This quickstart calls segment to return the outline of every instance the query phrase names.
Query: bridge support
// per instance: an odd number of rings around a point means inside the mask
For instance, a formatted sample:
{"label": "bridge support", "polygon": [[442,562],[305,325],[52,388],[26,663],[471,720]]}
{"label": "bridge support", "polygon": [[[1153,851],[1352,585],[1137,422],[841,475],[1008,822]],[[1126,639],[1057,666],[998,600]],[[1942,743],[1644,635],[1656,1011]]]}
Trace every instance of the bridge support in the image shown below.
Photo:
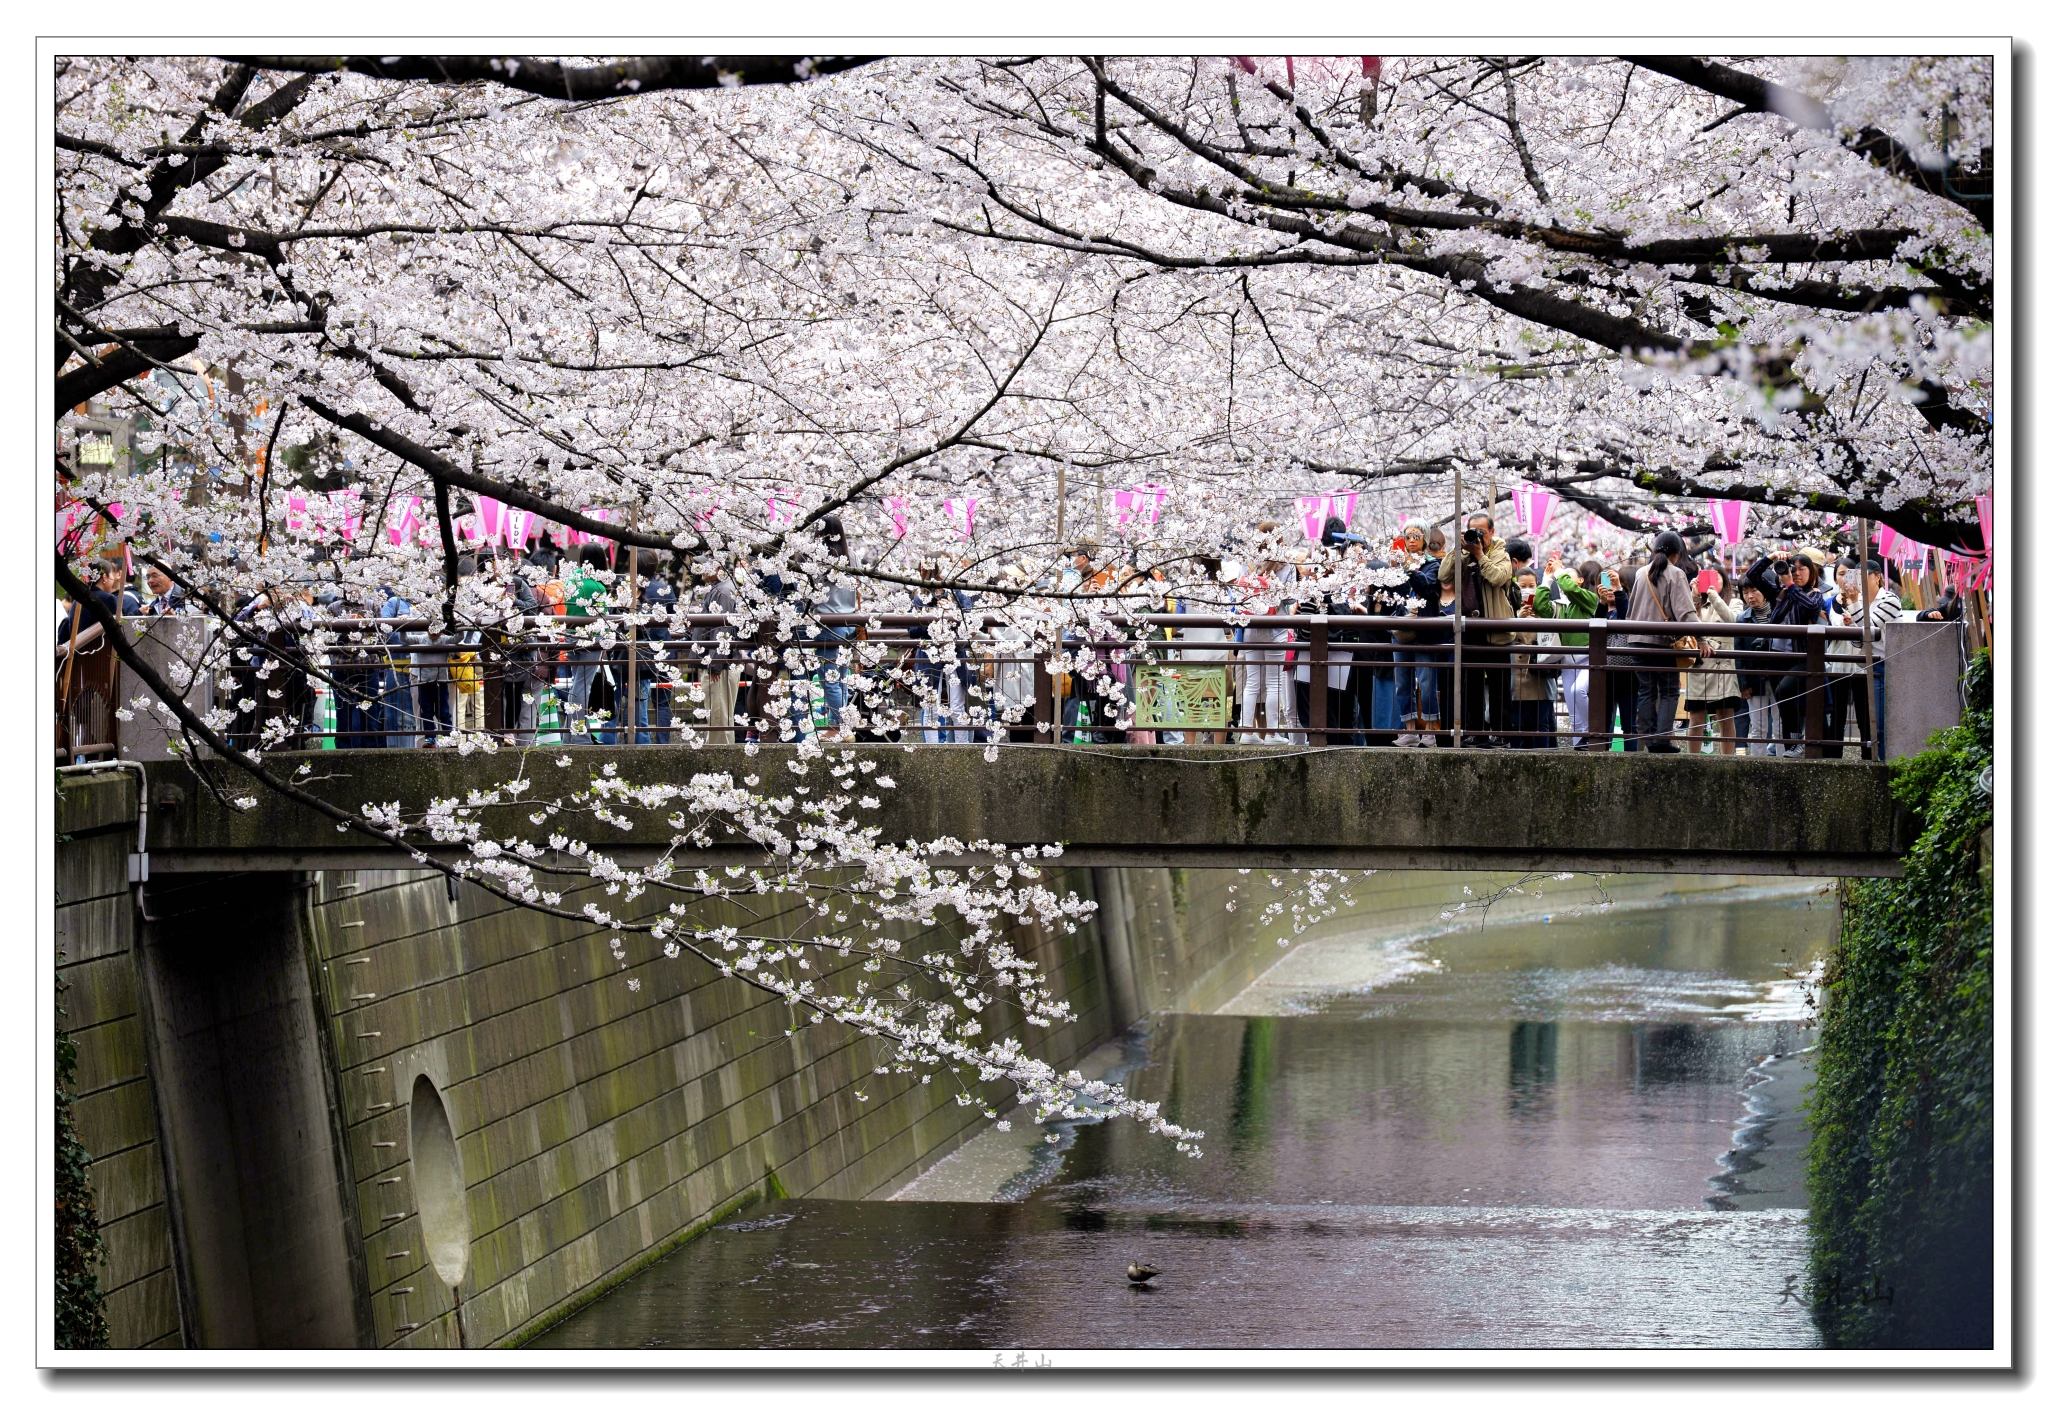
{"label": "bridge support", "polygon": [[304,878],[284,872],[152,881],[141,943],[150,1054],[162,1112],[169,1197],[181,1251],[179,1268],[191,1345],[209,1348],[346,1348],[372,1344],[366,1288],[332,1086],[303,938]]}
{"label": "bridge support", "polygon": [[1145,1013],[1138,986],[1132,940],[1132,905],[1122,868],[1096,868],[1089,871],[1098,907],[1097,925],[1100,936],[1112,1029],[1119,1032],[1138,1021]]}

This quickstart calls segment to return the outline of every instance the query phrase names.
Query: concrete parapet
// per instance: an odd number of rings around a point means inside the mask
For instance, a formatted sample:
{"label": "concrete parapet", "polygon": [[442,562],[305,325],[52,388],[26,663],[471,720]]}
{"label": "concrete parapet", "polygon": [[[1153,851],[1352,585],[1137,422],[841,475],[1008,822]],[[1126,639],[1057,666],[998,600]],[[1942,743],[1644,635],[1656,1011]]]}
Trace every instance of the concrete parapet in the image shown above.
{"label": "concrete parapet", "polygon": [[[1895,873],[1910,836],[1879,763],[1674,755],[1337,747],[1266,754],[1254,747],[1025,746],[1005,748],[994,763],[971,746],[859,747],[897,786],[873,817],[885,839],[977,838],[1018,846],[1063,844],[1062,863],[1107,868],[1410,868],[1472,870],[1543,866],[1623,871],[1833,876]],[[325,752],[272,758],[283,776],[310,765],[304,784],[353,814],[365,803],[401,802],[409,812],[522,775],[534,783],[508,817],[582,784],[601,766],[632,782],[686,783],[694,774],[759,772],[763,794],[784,794],[803,781],[734,747],[572,748],[462,756],[451,750]],[[259,801],[246,812],[223,807],[171,764],[157,765],[151,783],[166,807],[151,843],[164,871],[413,866],[374,838],[336,833],[334,822],[224,771],[229,790]],[[633,860],[632,837],[588,817],[564,816],[565,832]],[[728,863],[758,851],[743,845],[707,850],[705,859]]]}

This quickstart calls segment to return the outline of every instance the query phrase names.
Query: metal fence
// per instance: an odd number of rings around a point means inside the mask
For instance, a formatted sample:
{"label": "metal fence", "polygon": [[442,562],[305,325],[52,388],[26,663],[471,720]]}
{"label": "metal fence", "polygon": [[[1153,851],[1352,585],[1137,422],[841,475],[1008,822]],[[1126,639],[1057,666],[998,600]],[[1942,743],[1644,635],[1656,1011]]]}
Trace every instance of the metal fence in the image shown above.
{"label": "metal fence", "polygon": [[[1063,629],[1057,644],[1022,619],[967,638],[946,637],[961,621],[951,615],[814,614],[793,634],[715,614],[673,615],[664,624],[679,638],[642,638],[647,622],[531,615],[437,639],[442,622],[425,618],[263,619],[235,624],[201,617],[147,617],[124,624],[159,669],[175,665],[200,713],[213,704],[221,672],[232,680],[230,744],[311,748],[445,745],[470,732],[518,745],[773,741],[816,730],[851,740],[1062,744],[1278,742],[1317,748],[1334,744],[1633,748],[1686,740],[1657,709],[1675,693],[1736,692],[1728,706],[1753,715],[1739,688],[1766,694],[1780,748],[1807,742],[1803,755],[1837,756],[1852,701],[1867,756],[1874,734],[1860,628],[1624,620],[1320,615],[1136,614]],[[164,755],[178,728],[147,717],[148,742],[131,742],[117,713],[139,687],[92,625],[58,649],[58,758]],[[857,708],[859,722],[841,731],[841,699]],[[1732,750],[1735,736],[1715,735],[1718,751]]]}

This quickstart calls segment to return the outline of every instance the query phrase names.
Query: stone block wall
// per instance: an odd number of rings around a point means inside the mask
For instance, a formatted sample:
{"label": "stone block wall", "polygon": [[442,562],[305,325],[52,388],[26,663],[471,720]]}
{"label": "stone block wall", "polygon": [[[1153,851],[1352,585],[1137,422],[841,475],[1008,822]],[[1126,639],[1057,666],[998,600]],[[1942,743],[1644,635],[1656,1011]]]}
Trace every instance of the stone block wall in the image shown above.
{"label": "stone block wall", "polygon": [[[320,874],[307,917],[333,1060],[377,1345],[482,1347],[523,1341],[751,1198],[770,1194],[864,1196],[916,1172],[984,1122],[978,1110],[956,1106],[951,1077],[875,1076],[876,1048],[829,1022],[788,1031],[788,1007],[686,955],[671,961],[628,933],[625,963],[614,958],[605,935],[464,890],[452,897],[441,877],[367,871]],[[443,1100],[467,1188],[469,1262],[454,1286],[429,1262],[410,1145],[412,1099],[423,1075]],[[1110,1034],[1097,953],[1087,928],[1072,936],[1033,927],[1010,932],[1024,956],[1042,962],[1078,1020],[1048,1029],[990,1024],[1050,1060],[1071,1061]],[[786,911],[753,928],[765,936],[793,920]]]}
{"label": "stone block wall", "polygon": [[57,812],[55,935],[60,976],[67,982],[65,1026],[78,1049],[76,1121],[80,1139],[92,1157],[90,1177],[108,1255],[99,1270],[112,1348],[175,1347],[183,1344],[155,1096],[146,1052],[135,944],[135,919],[126,865],[137,833],[137,785],[133,773],[105,772],[66,779],[60,789]]}

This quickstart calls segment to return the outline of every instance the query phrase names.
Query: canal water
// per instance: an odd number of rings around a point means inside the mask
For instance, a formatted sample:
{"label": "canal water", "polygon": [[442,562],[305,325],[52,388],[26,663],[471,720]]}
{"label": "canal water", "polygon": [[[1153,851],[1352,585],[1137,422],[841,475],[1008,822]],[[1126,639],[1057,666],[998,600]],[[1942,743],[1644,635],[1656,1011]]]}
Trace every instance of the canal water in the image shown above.
{"label": "canal water", "polygon": [[[701,1236],[532,1343],[538,1348],[935,1348],[1034,1353],[1083,1348],[1813,1348],[1821,1343],[1795,1294],[1806,1256],[1799,1105],[1807,1084],[1811,980],[1838,927],[1833,892],[1785,885],[1403,937],[1347,931],[1334,918],[1217,1014],[1156,1014],[1093,1062],[1182,1125],[1205,1129],[1204,1156],[1192,1161],[1127,1122],[1092,1123],[985,1133],[887,1201],[775,1200]],[[1144,1289],[1125,1280],[1133,1259],[1161,1270]]]}

